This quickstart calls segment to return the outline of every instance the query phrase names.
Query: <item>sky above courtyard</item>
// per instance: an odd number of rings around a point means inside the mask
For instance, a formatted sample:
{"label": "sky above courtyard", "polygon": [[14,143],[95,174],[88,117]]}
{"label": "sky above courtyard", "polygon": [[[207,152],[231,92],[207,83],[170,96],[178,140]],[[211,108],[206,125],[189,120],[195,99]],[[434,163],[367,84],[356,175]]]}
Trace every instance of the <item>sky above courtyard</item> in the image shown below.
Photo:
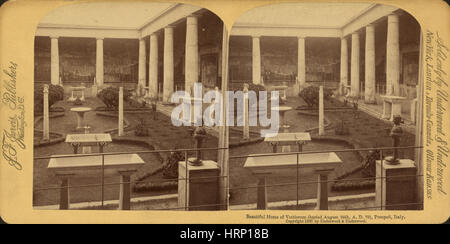
{"label": "sky above courtyard", "polygon": [[78,26],[101,27],[128,28],[133,28],[135,29],[140,27],[163,12],[175,3],[136,2],[118,3],[105,2],[107,3],[91,3],[67,5],[59,8],[51,12],[42,19],[40,23],[42,24],[63,25]]}
{"label": "sky above courtyard", "polygon": [[365,10],[371,6],[371,4],[363,3],[309,3],[284,3],[280,4],[272,4],[250,10],[241,16],[236,20],[235,24],[246,25],[253,25],[294,26],[341,27],[360,14]]}
{"label": "sky above courtyard", "polygon": [[[372,4],[362,3],[283,3],[281,4],[271,4],[264,6],[255,8],[245,13],[236,20],[235,25],[252,25],[257,26],[261,25],[284,26],[341,27],[370,7]],[[62,25],[94,27],[131,28],[136,29],[147,23],[175,4],[174,3],[140,2],[116,3],[108,3],[92,3],[74,4],[61,7],[51,12],[41,20],[41,24]]]}

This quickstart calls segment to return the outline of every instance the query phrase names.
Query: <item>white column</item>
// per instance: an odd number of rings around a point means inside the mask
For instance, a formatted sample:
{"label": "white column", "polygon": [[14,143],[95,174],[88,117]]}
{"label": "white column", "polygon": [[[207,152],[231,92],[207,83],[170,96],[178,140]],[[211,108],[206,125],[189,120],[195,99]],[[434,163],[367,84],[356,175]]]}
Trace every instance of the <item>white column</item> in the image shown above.
{"label": "white column", "polygon": [[359,97],[359,83],[360,81],[359,76],[360,72],[359,69],[360,65],[359,44],[359,34],[356,32],[352,34],[352,39],[351,60],[351,96],[358,97]]}
{"label": "white column", "polygon": [[340,90],[339,88],[340,95],[345,95],[345,87],[348,83],[348,51],[347,40],[344,36],[341,40],[341,50],[340,69]]}
{"label": "white column", "polygon": [[123,87],[120,87],[119,90],[119,107],[118,124],[118,136],[122,136],[124,135],[124,131],[123,114]]}
{"label": "white column", "polygon": [[399,20],[398,15],[392,14],[388,16],[387,37],[387,44],[386,51],[387,49],[386,58],[386,95],[394,95],[399,96],[400,94],[399,86],[400,70],[400,63],[399,56],[400,58],[399,47]]}
{"label": "white column", "polygon": [[299,91],[306,86],[306,73],[305,54],[305,37],[298,37],[298,73]]}
{"label": "white column", "polygon": [[253,40],[252,47],[252,76],[253,84],[261,84],[261,62],[260,43],[260,37],[258,36],[253,36],[252,39]]}
{"label": "white column", "polygon": [[187,17],[186,30],[186,42],[185,73],[185,91],[191,92],[194,82],[199,82],[199,64],[198,41],[198,17],[194,15]]}
{"label": "white column", "polygon": [[157,34],[154,33],[150,35],[150,43],[149,64],[149,89],[150,97],[157,99],[158,97],[158,38]]}
{"label": "white column", "polygon": [[319,135],[323,135],[325,134],[324,127],[324,109],[323,92],[323,86],[320,86],[319,91]]}
{"label": "white column", "polygon": [[365,99],[365,103],[375,103],[375,40],[374,27],[371,23],[371,25],[366,26],[366,30],[365,51],[365,93],[364,95]]}
{"label": "white column", "polygon": [[139,40],[139,54],[138,77],[137,95],[142,95],[141,92],[146,85],[146,56],[145,39],[143,38]]}
{"label": "white column", "polygon": [[60,84],[59,83],[59,53],[58,40],[58,36],[50,36],[51,40],[51,84],[56,85]]}
{"label": "white column", "polygon": [[49,87],[46,83],[43,88],[43,140],[49,140],[49,103],[48,99]]}
{"label": "white column", "polygon": [[249,128],[249,104],[248,93],[248,89],[249,85],[248,84],[244,84],[243,92],[244,94],[244,102],[243,107],[244,105],[243,111],[244,109],[244,114],[243,118],[244,120],[243,135],[243,139],[246,140],[250,139]]}
{"label": "white column", "polygon": [[170,102],[170,98],[173,92],[174,86],[174,76],[173,43],[173,27],[169,26],[164,29],[164,71],[163,76],[164,74],[163,93],[163,102]]}
{"label": "white column", "polygon": [[96,43],[96,79],[97,85],[100,89],[103,85],[104,83],[104,61],[103,42],[103,38],[97,38]]}

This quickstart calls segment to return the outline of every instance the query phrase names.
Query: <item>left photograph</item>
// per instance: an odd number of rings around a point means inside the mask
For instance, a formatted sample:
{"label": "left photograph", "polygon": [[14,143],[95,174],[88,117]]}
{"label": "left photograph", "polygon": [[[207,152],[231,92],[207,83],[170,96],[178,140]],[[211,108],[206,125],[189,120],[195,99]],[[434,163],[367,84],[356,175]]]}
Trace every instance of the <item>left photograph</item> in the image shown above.
{"label": "left photograph", "polygon": [[[131,3],[87,3],[67,5],[54,10],[44,17],[37,27],[34,44],[34,149],[33,172],[33,209],[122,210],[214,210],[227,209],[228,129],[224,126],[196,126],[192,123],[188,126],[177,126],[172,115],[174,109],[180,106],[172,94],[185,91],[190,94],[221,93],[227,86],[227,52],[228,44],[227,31],[221,19],[209,10],[197,6],[175,3],[156,3],[135,2]],[[184,97],[182,106],[196,103],[196,98]],[[191,113],[182,116],[194,122],[196,118],[192,108]],[[224,113],[210,110],[211,117],[216,118]],[[203,101],[201,114],[209,105]],[[208,101],[214,105],[219,95]]]}

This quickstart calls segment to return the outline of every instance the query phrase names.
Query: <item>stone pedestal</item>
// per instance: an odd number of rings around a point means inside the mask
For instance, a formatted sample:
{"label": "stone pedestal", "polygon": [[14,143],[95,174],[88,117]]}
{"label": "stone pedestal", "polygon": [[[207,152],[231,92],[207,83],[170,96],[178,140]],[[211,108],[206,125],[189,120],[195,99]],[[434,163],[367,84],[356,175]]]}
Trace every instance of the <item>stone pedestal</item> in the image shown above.
{"label": "stone pedestal", "polygon": [[402,101],[406,99],[405,97],[391,96],[380,96],[383,100],[383,111],[382,118],[384,119],[388,119],[392,121],[393,121],[394,116],[398,115],[401,116],[402,106]]}
{"label": "stone pedestal", "polygon": [[387,164],[387,162],[379,160],[376,161],[376,206],[379,206],[381,210],[409,210],[414,209],[418,206],[412,204],[416,203],[415,197],[416,183],[416,168],[413,160],[407,159],[399,159],[399,164],[393,165]]}
{"label": "stone pedestal", "polygon": [[61,210],[65,210],[69,209],[70,205],[69,183],[69,176],[61,176],[60,194],[59,209]]}
{"label": "stone pedestal", "polygon": [[120,183],[119,206],[119,210],[130,210],[131,206],[131,175],[135,173],[137,171],[121,171],[123,172],[119,172],[120,176]]}
{"label": "stone pedestal", "polygon": [[267,209],[267,196],[266,179],[266,175],[257,175],[258,180],[257,195],[257,209],[259,210],[263,210]]}
{"label": "stone pedestal", "polygon": [[184,208],[187,210],[219,210],[221,206],[213,204],[219,204],[219,191],[220,193],[219,185],[220,177],[219,179],[220,171],[216,162],[209,160],[203,160],[203,165],[195,166],[188,164],[187,169],[185,161],[180,161],[178,169],[179,174],[178,189],[178,204],[180,208]]}
{"label": "stone pedestal", "polygon": [[316,170],[315,173],[317,174],[318,178],[317,199],[316,211],[317,210],[328,210],[328,175],[334,170]]}

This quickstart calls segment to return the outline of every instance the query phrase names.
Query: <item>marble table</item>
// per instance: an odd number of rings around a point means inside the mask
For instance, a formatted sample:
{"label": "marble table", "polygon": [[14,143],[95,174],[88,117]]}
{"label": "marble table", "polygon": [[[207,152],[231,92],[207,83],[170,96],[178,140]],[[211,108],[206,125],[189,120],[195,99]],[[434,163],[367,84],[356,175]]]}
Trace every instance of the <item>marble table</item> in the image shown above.
{"label": "marble table", "polygon": [[120,175],[120,197],[119,208],[122,210],[130,210],[131,186],[130,180],[132,174],[136,172],[140,166],[144,165],[144,162],[140,156],[136,154],[119,154],[117,155],[108,155],[72,156],[52,155],[47,168],[49,172],[61,179],[60,200],[60,209],[69,209],[70,202],[69,197],[69,178],[73,178],[78,176],[85,177],[90,175],[97,176],[100,174],[105,175]]}
{"label": "marble table", "polygon": [[92,110],[90,107],[74,107],[76,108],[71,108],[70,111],[75,112],[77,115],[77,126],[76,128],[77,130],[84,129],[85,126],[84,121],[84,114]]}
{"label": "marble table", "polygon": [[287,102],[287,89],[290,87],[283,85],[279,86],[274,86],[270,87],[270,91],[279,91],[279,93],[280,103],[283,104],[286,100]]}
{"label": "marble table", "polygon": [[99,147],[99,153],[103,153],[103,149],[107,144],[112,142],[112,140],[110,134],[102,133],[103,134],[97,133],[99,134],[67,134],[65,142],[69,144],[73,147],[74,154],[77,154],[80,146],[82,147],[97,146]]}
{"label": "marble table", "polygon": [[264,142],[265,142],[272,146],[274,154],[275,153],[277,153],[277,147],[280,146],[285,146],[298,145],[298,151],[301,152],[303,146],[307,141],[311,141],[311,138],[309,133],[305,132],[300,132],[296,133],[279,133],[275,135],[266,135]]}
{"label": "marble table", "polygon": [[80,87],[72,87],[71,97],[67,100],[70,101],[75,101],[76,99],[75,95],[74,97],[74,92],[80,92],[81,94],[80,100],[83,101],[85,100],[85,94],[84,94],[86,87],[82,86],[78,86]]}
{"label": "marble table", "polygon": [[342,160],[333,152],[328,153],[313,153],[305,154],[273,155],[263,156],[253,155],[249,155],[243,167],[249,170],[258,178],[257,199],[257,209],[267,209],[266,177],[274,176],[298,174],[298,169],[313,169],[314,173],[318,175],[317,204],[316,208],[322,210],[328,209],[328,176],[334,169],[342,164]]}
{"label": "marble table", "polygon": [[401,114],[402,107],[400,103],[406,99],[406,97],[394,96],[380,96],[383,100],[383,111],[382,118],[384,119],[388,119],[392,121],[393,121],[394,116],[398,115],[402,115]]}
{"label": "marble table", "polygon": [[275,107],[271,110],[276,111],[278,111],[280,116],[279,119],[281,126],[279,127],[283,128],[283,132],[288,132],[289,125],[287,123],[285,117],[285,113],[289,111],[293,110],[293,108],[288,106],[278,106],[280,107]]}

